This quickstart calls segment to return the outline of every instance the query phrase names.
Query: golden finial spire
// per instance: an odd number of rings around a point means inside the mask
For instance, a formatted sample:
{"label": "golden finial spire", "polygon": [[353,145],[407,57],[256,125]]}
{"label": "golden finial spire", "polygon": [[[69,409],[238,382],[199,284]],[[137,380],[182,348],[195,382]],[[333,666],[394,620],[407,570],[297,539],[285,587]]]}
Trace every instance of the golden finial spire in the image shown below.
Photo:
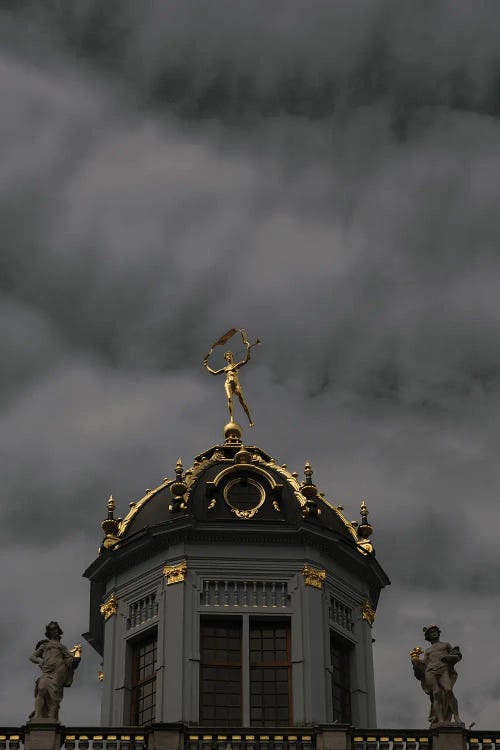
{"label": "golden finial spire", "polygon": [[107,502],[107,518],[100,523],[105,535],[101,548],[101,552],[105,549],[109,549],[115,545],[119,540],[118,533],[120,521],[122,519],[114,519],[114,511],[116,506],[115,499],[111,493]]}
{"label": "golden finial spire", "polygon": [[170,490],[173,496],[173,500],[169,507],[170,512],[178,512],[185,509],[186,507],[184,500],[184,495],[187,490],[187,484],[183,475],[183,463],[180,456],[176,463],[175,473],[176,477],[174,481],[170,486]]}
{"label": "golden finial spire", "polygon": [[373,546],[369,540],[373,532],[373,528],[368,521],[368,509],[364,499],[360,506],[361,523],[357,527],[357,534],[360,539],[359,545],[367,552],[373,552]]}
{"label": "golden finial spire", "polygon": [[[211,374],[216,375],[224,373],[226,377],[225,384],[225,390],[230,420],[230,425],[234,424],[234,419],[233,396],[236,395],[248,419],[250,426],[254,426],[254,424],[244,397],[241,385],[239,381],[239,371],[250,359],[250,353],[252,348],[261,343],[259,339],[252,343],[250,343],[245,329],[241,329],[231,328],[212,345],[205,357],[203,361],[203,365]],[[215,347],[226,344],[238,331],[241,335],[243,344],[246,348],[246,354],[242,360],[235,361],[234,355],[232,351],[227,351],[223,354],[227,365],[219,369],[215,370],[208,365],[208,360]]]}
{"label": "golden finial spire", "polygon": [[316,517],[321,513],[316,502],[316,498],[318,493],[316,485],[312,481],[313,470],[309,461],[306,461],[304,469],[305,480],[300,485],[302,495],[306,498],[306,502],[303,508],[303,515],[305,516]]}

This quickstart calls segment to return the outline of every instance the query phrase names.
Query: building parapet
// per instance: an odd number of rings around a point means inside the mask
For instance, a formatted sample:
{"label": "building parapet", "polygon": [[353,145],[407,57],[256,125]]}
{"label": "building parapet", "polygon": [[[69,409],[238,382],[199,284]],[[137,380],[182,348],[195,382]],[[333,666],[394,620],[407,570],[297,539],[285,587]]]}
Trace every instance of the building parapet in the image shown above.
{"label": "building parapet", "polygon": [[451,725],[430,730],[374,729],[363,730],[343,725],[327,725],[306,727],[252,728],[231,728],[188,726],[181,724],[157,724],[141,727],[67,727],[60,725],[28,725],[18,728],[0,728],[0,750],[281,750],[500,750],[500,731],[474,731]]}

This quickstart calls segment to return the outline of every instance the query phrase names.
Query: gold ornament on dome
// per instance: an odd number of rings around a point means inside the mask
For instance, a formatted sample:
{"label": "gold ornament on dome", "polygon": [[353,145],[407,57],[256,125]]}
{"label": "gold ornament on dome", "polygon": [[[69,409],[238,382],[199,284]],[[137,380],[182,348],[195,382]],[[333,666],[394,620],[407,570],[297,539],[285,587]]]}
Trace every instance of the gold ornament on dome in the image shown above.
{"label": "gold ornament on dome", "polygon": [[100,524],[104,532],[105,536],[102,546],[103,549],[111,549],[119,540],[119,536],[118,536],[121,519],[114,519],[114,512],[116,505],[113,495],[110,495],[107,504],[107,511],[108,509],[107,518]]}
{"label": "gold ornament on dome", "polygon": [[362,619],[367,622],[372,626],[375,619],[376,612],[375,611],[368,600],[366,600],[361,604],[361,609]]}
{"label": "gold ornament on dome", "polygon": [[[226,503],[237,517],[241,519],[251,519],[258,511],[263,504],[266,496],[264,488],[260,483],[253,479],[248,477],[243,478],[239,476],[228,482],[224,488],[223,493],[224,499]],[[242,486],[244,491],[253,488],[256,494],[253,503],[250,503],[248,498],[241,497],[238,491]],[[247,505],[249,507],[241,507]]]}
{"label": "gold ornament on dome", "polygon": [[105,621],[109,619],[112,616],[117,614],[118,600],[114,592],[108,599],[107,601],[102,604],[100,608],[100,612],[104,617]]}
{"label": "gold ornament on dome", "polygon": [[187,563],[184,561],[175,565],[168,565],[164,566],[163,570],[163,574],[167,581],[167,585],[170,585],[178,583],[184,582],[187,574]]}
{"label": "gold ornament on dome", "polygon": [[307,564],[305,564],[303,570],[303,576],[305,585],[321,589],[323,588],[323,584],[326,578],[326,570],[322,569],[316,569],[311,567]]}
{"label": "gold ornament on dome", "polygon": [[[242,407],[248,419],[250,426],[254,425],[249,409],[244,398],[243,393],[239,379],[239,370],[250,361],[250,353],[252,348],[261,343],[259,339],[252,343],[249,342],[245,329],[230,328],[226,333],[213,343],[203,361],[204,367],[213,375],[225,374],[226,378],[224,384],[230,420],[229,425],[234,424],[234,413],[233,396],[237,396]],[[228,350],[224,354],[226,365],[219,369],[214,370],[208,363],[208,359],[216,347],[224,345],[238,332],[241,334],[242,341],[246,349],[246,353],[243,359],[236,361],[233,352]]]}

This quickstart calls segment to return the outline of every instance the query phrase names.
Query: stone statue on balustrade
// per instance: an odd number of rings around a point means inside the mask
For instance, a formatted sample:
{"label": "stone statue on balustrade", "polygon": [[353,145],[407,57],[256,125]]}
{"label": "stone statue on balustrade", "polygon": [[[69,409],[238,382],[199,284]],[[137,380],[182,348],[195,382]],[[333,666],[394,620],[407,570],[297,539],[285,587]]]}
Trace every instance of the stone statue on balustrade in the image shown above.
{"label": "stone statue on balustrade", "polygon": [[41,722],[58,722],[60,705],[63,695],[63,688],[71,686],[74,672],[81,660],[81,646],[75,646],[69,650],[60,642],[63,632],[58,623],[51,621],[47,626],[45,632],[45,638],[37,643],[30,660],[39,666],[42,672],[35,684],[35,707],[29,718],[32,723]]}
{"label": "stone statue on balustrade", "polygon": [[419,680],[425,693],[429,695],[431,704],[429,719],[431,727],[452,723],[463,726],[458,711],[458,703],[453,691],[453,687],[458,675],[454,668],[456,663],[462,659],[459,646],[452,647],[449,643],[440,641],[440,628],[434,624],[423,628],[425,639],[430,642],[430,646],[424,651],[419,647],[414,648],[410,653],[411,660],[415,677]]}

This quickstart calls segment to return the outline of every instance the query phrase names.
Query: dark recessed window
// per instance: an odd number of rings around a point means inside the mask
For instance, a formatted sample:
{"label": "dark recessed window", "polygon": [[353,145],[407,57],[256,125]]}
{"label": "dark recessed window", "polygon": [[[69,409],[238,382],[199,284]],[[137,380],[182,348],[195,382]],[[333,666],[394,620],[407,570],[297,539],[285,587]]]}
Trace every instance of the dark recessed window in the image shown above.
{"label": "dark recessed window", "polygon": [[250,720],[252,726],[287,726],[291,725],[290,706],[290,671],[291,667],[290,652],[290,630],[289,623],[265,621],[250,622],[249,644],[250,658]]}
{"label": "dark recessed window", "polygon": [[342,640],[337,637],[331,631],[330,636],[330,645],[332,672],[332,690],[333,712],[333,721],[350,724],[352,719],[351,712],[350,658],[352,647]]}
{"label": "dark recessed window", "polygon": [[262,485],[254,479],[249,477],[239,477],[228,482],[224,489],[224,497],[226,502],[237,516],[243,518],[252,518],[265,501],[265,491]]}
{"label": "dark recessed window", "polygon": [[200,656],[200,723],[205,725],[230,726],[240,725],[242,721],[241,664],[241,620],[213,620],[201,621]]}
{"label": "dark recessed window", "polygon": [[228,492],[228,499],[236,508],[247,509],[255,507],[260,502],[261,496],[258,489],[255,485],[242,481],[240,481],[232,486]]}
{"label": "dark recessed window", "polygon": [[155,666],[157,650],[157,638],[155,634],[136,642],[132,646],[131,662],[132,666],[131,695],[131,724],[139,726],[155,722],[156,690],[156,677]]}
{"label": "dark recessed window", "polygon": [[[207,618],[201,621],[200,654],[200,725],[221,727],[226,726],[238,727],[248,720],[251,726],[288,726],[292,723],[291,710],[291,682],[290,625],[288,621],[279,621],[249,618],[249,628],[244,630],[242,618],[225,619]],[[243,681],[242,654],[246,655],[249,672]],[[250,710],[249,716],[242,717],[243,695]]]}

